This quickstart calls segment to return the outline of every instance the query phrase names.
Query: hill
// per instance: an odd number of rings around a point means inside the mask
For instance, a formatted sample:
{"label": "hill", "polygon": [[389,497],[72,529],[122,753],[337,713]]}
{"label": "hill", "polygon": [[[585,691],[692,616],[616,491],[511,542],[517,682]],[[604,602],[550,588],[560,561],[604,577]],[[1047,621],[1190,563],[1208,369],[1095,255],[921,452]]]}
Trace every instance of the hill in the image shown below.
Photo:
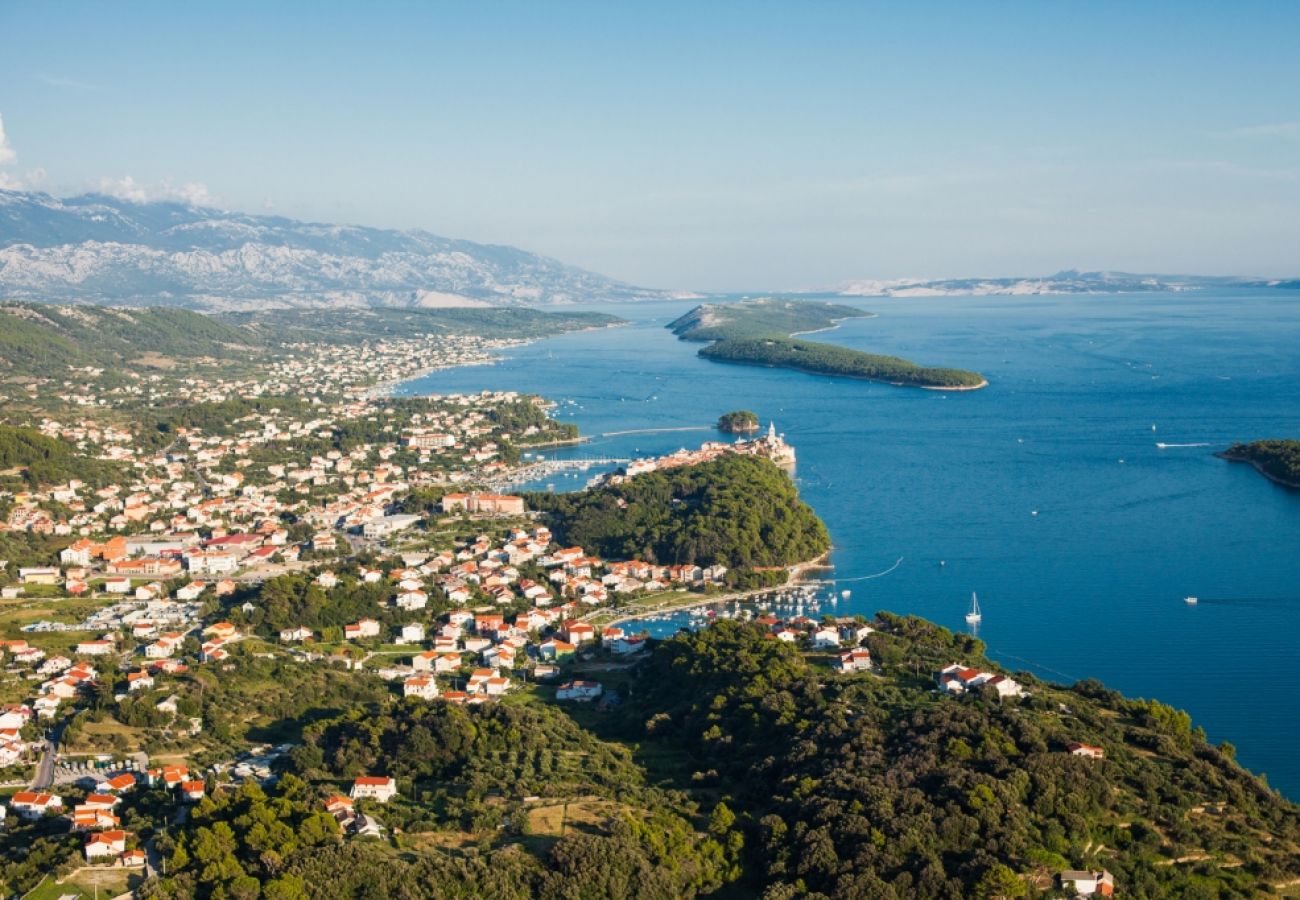
{"label": "hill", "polygon": [[0,299],[254,309],[266,306],[434,306],[503,305],[654,298],[661,292],[640,289],[523,250],[440,237],[424,231],[403,231],[300,221],[282,217],[231,212],[173,202],[137,203],[97,194],[59,199],[47,194],[0,190]]}
{"label": "hill", "polygon": [[179,359],[242,362],[275,354],[284,343],[358,344],[369,341],[430,335],[483,335],[505,339],[527,339],[616,324],[622,320],[599,313],[548,312],[522,307],[505,308],[277,310],[211,315],[180,308],[162,307],[130,308],[87,305],[61,306],[33,303],[0,303],[0,376],[63,377],[68,367],[133,368],[172,368]]}
{"label": "hill", "polygon": [[795,334],[826,329],[845,319],[867,317],[874,314],[852,307],[815,301],[796,301],[772,299],[761,299],[728,304],[701,304],[666,326],[681,339],[692,341],[711,341],[752,337],[788,337]]}
{"label": "hill", "polygon": [[[1062,869],[1105,868],[1115,874],[1117,893],[1127,897],[1250,897],[1300,875],[1300,810],[1235,764],[1230,745],[1211,746],[1185,714],[1155,702],[1127,699],[1091,681],[1064,688],[1017,673],[1029,696],[1001,698],[992,690],[960,697],[939,696],[932,673],[953,661],[997,673],[978,640],[918,619],[881,614],[868,643],[879,674],[833,675],[821,658],[774,639],[759,625],[723,621],[699,633],[680,633],[657,648],[639,673],[632,702],[624,705],[621,738],[639,747],[644,758],[685,753],[681,767],[699,787],[724,801],[744,838],[742,894],[769,897],[872,898],[1042,896]],[[1101,747],[1104,760],[1069,754],[1073,741]]]}
{"label": "hill", "polygon": [[49,304],[0,304],[0,375],[40,376],[63,375],[69,366],[119,367],[151,358],[180,356],[235,360],[242,359],[262,348],[262,338],[232,324],[188,310],[172,308],[126,309],[90,306],[58,307]]}
{"label": "hill", "polygon": [[605,314],[584,312],[542,311],[525,307],[491,308],[379,308],[318,309],[272,309],[253,312],[233,312],[220,315],[222,321],[239,326],[260,340],[279,342],[304,342],[341,344],[433,334],[460,335],[480,335],[505,339],[531,339],[580,330],[621,324],[622,320]]}
{"label": "hill", "polygon": [[830,549],[826,526],[800,498],[791,480],[776,464],[761,458],[731,454],[706,463],[641,474],[621,484],[567,494],[530,494],[529,507],[543,511],[544,519],[563,545],[580,545],[604,557],[618,559],[638,558],[661,564],[723,565],[732,570],[787,566],[817,558]]}

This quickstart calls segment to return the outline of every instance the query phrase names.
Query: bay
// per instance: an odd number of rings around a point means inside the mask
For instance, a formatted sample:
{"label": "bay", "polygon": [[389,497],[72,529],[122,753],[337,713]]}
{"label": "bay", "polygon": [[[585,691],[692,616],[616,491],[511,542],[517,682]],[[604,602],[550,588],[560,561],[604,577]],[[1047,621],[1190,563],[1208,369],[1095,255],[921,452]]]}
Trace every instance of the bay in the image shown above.
{"label": "bay", "polygon": [[[978,591],[985,616],[979,634],[999,663],[1062,682],[1094,677],[1131,696],[1150,697],[1188,710],[1213,740],[1234,742],[1242,762],[1292,798],[1300,798],[1300,720],[1292,669],[1300,623],[1300,493],[1275,486],[1244,465],[1229,464],[1211,455],[1237,440],[1300,436],[1300,296],[1282,291],[1079,296],[832,299],[876,312],[876,318],[852,320],[814,339],[984,373],[991,386],[973,393],[942,393],[701,360],[662,326],[694,305],[687,302],[592,307],[633,320],[627,327],[569,335],[510,350],[493,366],[444,370],[404,385],[399,394],[521,390],[559,400],[558,417],[576,422],[592,442],[548,457],[656,455],[718,437],[710,426],[722,412],[745,407],[774,423],[797,449],[799,489],[831,528],[835,578],[858,578],[904,562],[886,577],[847,584],[854,596],[837,613],[911,612],[960,630],[972,591]],[[558,490],[580,488],[588,475],[545,479]],[[1158,449],[1156,443],[1208,445]]]}

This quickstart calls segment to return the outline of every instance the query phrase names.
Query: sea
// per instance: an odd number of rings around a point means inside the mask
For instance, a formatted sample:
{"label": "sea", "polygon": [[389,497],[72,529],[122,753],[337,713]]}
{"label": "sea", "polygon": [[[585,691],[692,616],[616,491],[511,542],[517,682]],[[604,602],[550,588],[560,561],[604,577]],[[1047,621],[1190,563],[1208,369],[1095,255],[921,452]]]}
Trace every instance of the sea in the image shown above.
{"label": "sea", "polygon": [[[584,306],[628,319],[624,327],[561,336],[506,350],[497,364],[442,370],[399,387],[404,395],[513,390],[544,395],[591,440],[576,448],[544,452],[548,459],[620,459],[662,454],[722,437],[712,427],[723,412],[750,408],[798,450],[795,477],[802,495],[826,521],[834,544],[832,577],[853,593],[830,610],[838,614],[910,613],[961,631],[975,591],[984,614],[977,633],[999,664],[1065,684],[1092,677],[1129,696],[1152,698],[1187,710],[1213,741],[1232,741],[1240,762],[1291,798],[1300,800],[1300,492],[1273,484],[1246,465],[1224,462],[1213,453],[1241,440],[1300,436],[1300,291],[1245,290],[1096,295],[830,299],[876,313],[816,335],[816,340],[984,373],[991,384],[975,393],[948,393],[703,360],[664,326],[694,305],[688,301]],[[551,473],[532,489],[575,490],[610,463],[581,472]],[[652,623],[662,634],[686,621]]]}

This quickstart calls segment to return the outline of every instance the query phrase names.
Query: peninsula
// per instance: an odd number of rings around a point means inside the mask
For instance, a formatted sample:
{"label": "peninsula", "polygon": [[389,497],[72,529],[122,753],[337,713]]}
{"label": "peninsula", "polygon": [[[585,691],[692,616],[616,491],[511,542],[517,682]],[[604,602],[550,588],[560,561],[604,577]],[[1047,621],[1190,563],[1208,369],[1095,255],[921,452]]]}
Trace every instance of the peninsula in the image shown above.
{"label": "peninsula", "polygon": [[1237,444],[1215,455],[1228,461],[1248,463],[1270,480],[1287,487],[1300,489],[1300,440],[1284,439],[1270,439]]}
{"label": "peninsula", "polygon": [[699,351],[701,357],[718,361],[786,368],[814,374],[848,377],[937,390],[976,390],[988,384],[980,373],[959,369],[921,366],[904,358],[869,353],[822,343],[796,339],[796,335],[833,328],[843,319],[868,317],[873,314],[847,306],[822,302],[763,299],[727,304],[702,304],[666,326],[683,340],[713,342]]}

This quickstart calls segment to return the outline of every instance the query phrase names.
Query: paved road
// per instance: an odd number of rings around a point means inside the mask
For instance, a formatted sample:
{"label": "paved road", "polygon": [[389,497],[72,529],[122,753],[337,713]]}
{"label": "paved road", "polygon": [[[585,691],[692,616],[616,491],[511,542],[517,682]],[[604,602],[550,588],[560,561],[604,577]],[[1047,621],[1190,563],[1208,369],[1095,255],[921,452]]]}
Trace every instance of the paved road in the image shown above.
{"label": "paved road", "polygon": [[62,721],[53,727],[47,734],[42,757],[37,766],[36,773],[31,785],[31,790],[37,790],[49,787],[53,782],[54,770],[57,759],[57,748],[61,741],[66,721]]}

